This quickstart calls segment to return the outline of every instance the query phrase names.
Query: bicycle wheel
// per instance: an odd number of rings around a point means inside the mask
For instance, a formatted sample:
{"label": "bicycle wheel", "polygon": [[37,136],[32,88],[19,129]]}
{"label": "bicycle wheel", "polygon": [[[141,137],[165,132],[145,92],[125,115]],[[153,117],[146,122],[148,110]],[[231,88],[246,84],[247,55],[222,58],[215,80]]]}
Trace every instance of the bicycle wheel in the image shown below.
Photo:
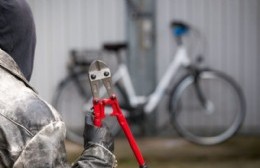
{"label": "bicycle wheel", "polygon": [[[83,137],[82,137],[84,129],[85,120],[85,116],[90,110],[92,106],[92,96],[89,82],[88,75],[85,71],[80,73],[76,74],[67,78],[60,84],[56,94],[55,95],[53,101],[53,105],[60,113],[66,125],[67,131],[66,137],[70,140],[77,143],[82,144],[83,142]],[[109,127],[111,134],[115,135],[119,132],[120,128],[117,122],[115,117],[107,116],[105,120],[104,119],[105,124]],[[120,101],[123,101],[121,95],[120,97],[120,92],[115,89]],[[106,107],[105,111],[110,112],[112,108]]]}
{"label": "bicycle wheel", "polygon": [[170,109],[172,122],[179,134],[188,140],[195,143],[203,145],[211,145],[220,143],[226,140],[236,133],[244,120],[245,114],[245,102],[244,97],[240,88],[231,77],[219,72],[210,70],[205,70],[200,72],[196,79],[194,75],[187,75],[177,84],[175,89],[172,93],[170,104]]}

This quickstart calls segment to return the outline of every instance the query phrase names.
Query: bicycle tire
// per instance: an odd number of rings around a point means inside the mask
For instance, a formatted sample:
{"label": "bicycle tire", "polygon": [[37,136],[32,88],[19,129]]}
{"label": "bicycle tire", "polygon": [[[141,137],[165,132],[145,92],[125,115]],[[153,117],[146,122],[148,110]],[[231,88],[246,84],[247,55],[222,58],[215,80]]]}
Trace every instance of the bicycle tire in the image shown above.
{"label": "bicycle tire", "polygon": [[[188,74],[178,83],[173,91],[172,91],[169,104],[169,108],[172,123],[176,129],[177,133],[191,142],[202,145],[212,145],[221,143],[227,140],[237,132],[241,126],[245,117],[246,105],[242,91],[236,82],[232,78],[225,74],[214,70],[201,70],[197,78],[198,85],[199,85],[203,95],[206,99],[207,104],[203,107],[197,96],[198,96],[194,86],[195,78],[195,74]],[[231,109],[234,109],[234,114],[230,116],[231,112]],[[209,117],[212,113],[212,118]]]}
{"label": "bicycle tire", "polygon": [[[83,144],[83,137],[82,137],[84,129],[86,111],[90,111],[91,107],[84,107],[88,101],[91,101],[92,97],[90,86],[88,78],[88,73],[84,71],[85,72],[79,72],[64,79],[59,85],[55,95],[52,102],[53,105],[61,115],[64,122],[65,122],[67,131],[66,132],[66,137],[67,139],[79,144]],[[120,130],[120,127],[116,121],[115,122],[116,118],[114,116],[113,118],[108,116],[104,120],[105,124],[109,127],[110,131],[114,136],[117,135]],[[84,90],[84,94],[80,93],[76,82],[76,78]],[[124,101],[120,95],[120,93],[116,88],[116,94],[120,96],[120,101]]]}

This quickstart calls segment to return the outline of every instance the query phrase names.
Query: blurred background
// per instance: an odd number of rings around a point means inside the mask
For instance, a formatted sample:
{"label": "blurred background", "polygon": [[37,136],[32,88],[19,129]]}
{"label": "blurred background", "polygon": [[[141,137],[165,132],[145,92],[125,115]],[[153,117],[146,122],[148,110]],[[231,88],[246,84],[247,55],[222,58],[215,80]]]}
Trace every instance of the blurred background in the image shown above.
{"label": "blurred background", "polygon": [[[132,1],[148,15],[140,19],[133,15],[133,10],[130,4],[123,0],[48,0],[42,1],[28,0],[33,12],[36,24],[37,38],[37,43],[33,75],[31,83],[38,91],[41,97],[50,102],[58,84],[66,75],[66,66],[71,49],[79,50],[83,49],[94,50],[100,50],[104,42],[117,42],[128,41],[130,47],[127,63],[137,93],[146,95],[152,92],[166,70],[167,66],[172,58],[176,48],[169,26],[172,20],[180,20],[190,24],[201,32],[206,42],[204,53],[206,64],[215,69],[220,70],[233,77],[241,87],[245,95],[247,106],[246,118],[237,136],[226,143],[211,147],[202,147],[191,144],[178,137],[173,129],[168,130],[167,137],[156,136],[152,128],[163,124],[167,119],[164,99],[151,119],[149,136],[137,140],[146,154],[151,167],[191,167],[189,163],[196,167],[260,167],[260,161],[260,91],[258,87],[260,80],[260,69],[258,65],[260,61],[260,0],[254,0],[137,0]],[[126,142],[119,138],[116,151],[119,158],[119,167],[137,167],[132,165],[131,152],[125,152],[124,148]],[[69,142],[67,147],[72,161],[80,152],[82,146]],[[169,136],[173,136],[175,140],[169,139]],[[162,152],[154,153],[160,149]]]}

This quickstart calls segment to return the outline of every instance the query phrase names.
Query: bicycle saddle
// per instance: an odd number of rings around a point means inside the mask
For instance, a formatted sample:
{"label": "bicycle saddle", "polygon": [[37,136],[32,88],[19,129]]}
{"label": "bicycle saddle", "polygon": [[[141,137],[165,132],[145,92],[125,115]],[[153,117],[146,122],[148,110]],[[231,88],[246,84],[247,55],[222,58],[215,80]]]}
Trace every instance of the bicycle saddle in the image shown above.
{"label": "bicycle saddle", "polygon": [[105,43],[103,46],[103,48],[104,50],[117,52],[124,49],[127,49],[128,47],[127,43]]}

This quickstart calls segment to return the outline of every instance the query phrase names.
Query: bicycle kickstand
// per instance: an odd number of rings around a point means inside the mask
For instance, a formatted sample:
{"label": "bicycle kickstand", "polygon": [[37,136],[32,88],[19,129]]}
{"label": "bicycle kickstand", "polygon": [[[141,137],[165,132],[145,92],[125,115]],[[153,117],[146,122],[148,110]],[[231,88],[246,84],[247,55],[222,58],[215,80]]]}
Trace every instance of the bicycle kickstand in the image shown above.
{"label": "bicycle kickstand", "polygon": [[[94,117],[93,122],[95,126],[100,127],[102,126],[102,120],[106,117],[105,114],[105,106],[111,106],[113,111],[110,115],[116,117],[118,122],[127,138],[131,148],[137,160],[140,167],[141,168],[148,168],[146,165],[142,155],[138,146],[134,138],[126,120],[121,110],[116,96],[113,91],[112,85],[111,74],[110,70],[105,63],[99,60],[93,61],[89,68],[89,78],[92,92],[93,96],[93,115]],[[102,81],[107,91],[109,98],[103,98],[103,99],[99,97],[99,85],[100,81]]]}

